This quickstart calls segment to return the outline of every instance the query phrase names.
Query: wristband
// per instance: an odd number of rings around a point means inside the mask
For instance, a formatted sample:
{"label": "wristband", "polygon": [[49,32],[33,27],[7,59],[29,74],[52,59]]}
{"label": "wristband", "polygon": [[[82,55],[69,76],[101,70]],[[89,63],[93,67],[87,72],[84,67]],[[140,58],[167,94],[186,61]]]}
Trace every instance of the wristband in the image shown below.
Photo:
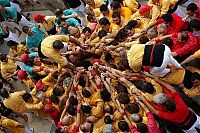
{"label": "wristband", "polygon": [[157,43],[158,43],[162,41],[158,38],[156,38],[153,40]]}
{"label": "wristband", "polygon": [[67,105],[66,104],[65,109],[68,109],[69,107],[69,105]]}
{"label": "wristband", "polygon": [[78,90],[78,87],[77,86],[72,88],[74,89],[72,90],[76,90],[74,91]]}
{"label": "wristband", "polygon": [[78,113],[80,113],[80,109],[78,107],[77,112]]}
{"label": "wristband", "polygon": [[62,122],[60,120],[58,123],[58,127],[60,127],[64,126]]}
{"label": "wristband", "polygon": [[137,80],[137,81],[142,79],[140,77],[136,77],[135,80]]}
{"label": "wristband", "polygon": [[101,89],[101,84],[96,84],[97,89]]}
{"label": "wristband", "polygon": [[41,66],[40,69],[41,72],[44,68],[44,66]]}
{"label": "wristband", "polygon": [[125,112],[120,113],[123,115],[121,116],[125,116],[126,115]]}

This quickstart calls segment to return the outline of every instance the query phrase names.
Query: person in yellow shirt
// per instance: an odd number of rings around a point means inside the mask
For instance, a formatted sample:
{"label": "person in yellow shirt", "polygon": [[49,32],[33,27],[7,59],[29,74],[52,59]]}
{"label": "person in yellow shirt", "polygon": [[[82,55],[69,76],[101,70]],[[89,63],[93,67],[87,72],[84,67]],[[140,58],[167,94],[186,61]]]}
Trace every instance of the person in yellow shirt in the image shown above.
{"label": "person in yellow shirt", "polygon": [[115,12],[112,14],[112,19],[111,28],[111,32],[119,30],[123,25],[124,23],[124,19],[122,18],[121,17],[119,13]]}
{"label": "person in yellow shirt", "polygon": [[28,48],[25,46],[21,44],[19,44],[16,42],[11,40],[7,42],[7,46],[10,48],[9,53],[10,56],[13,57],[19,57],[23,54],[28,52]]}
{"label": "person in yellow shirt", "polygon": [[28,75],[25,71],[21,70],[19,70],[17,75],[18,77],[18,79],[22,80],[27,87],[32,90],[34,88],[35,84],[32,80],[32,79],[28,77]]}
{"label": "person in yellow shirt", "polygon": [[112,15],[112,11],[109,9],[108,9],[107,5],[103,4],[102,4],[100,8],[101,14],[99,18],[100,19],[104,17],[106,17],[109,21],[111,19]]}
{"label": "person in yellow shirt", "polygon": [[45,35],[45,36],[54,35],[58,32],[56,32],[56,27],[55,23],[56,19],[56,16],[45,16],[41,14],[37,13],[34,15],[34,20],[37,24],[38,22],[38,28],[42,30]]}
{"label": "person in yellow shirt", "polygon": [[102,4],[105,4],[103,0],[87,0],[85,1],[86,5],[86,9],[87,8],[93,11],[96,17],[99,17],[101,13],[99,9]]}
{"label": "person in yellow shirt", "polygon": [[1,72],[2,76],[6,79],[11,78],[11,77],[16,75],[17,73],[17,66],[13,61],[12,59],[14,58],[8,57],[8,55],[2,54],[0,56],[1,65],[0,68],[1,68]]}
{"label": "person in yellow shirt", "polygon": [[37,53],[43,57],[47,57],[56,62],[62,67],[68,67],[74,69],[73,65],[69,63],[68,62],[65,58],[60,55],[60,51],[64,46],[65,45],[61,42],[71,42],[82,47],[84,47],[84,45],[80,43],[77,39],[70,37],[66,35],[53,35],[51,36],[50,36],[44,39],[41,43],[41,47],[39,47],[39,52]]}
{"label": "person in yellow shirt", "polygon": [[0,126],[7,129],[9,133],[24,133],[25,131],[25,126],[20,123],[16,121],[3,116],[0,116]]}
{"label": "person in yellow shirt", "polygon": [[197,51],[193,54],[187,58],[182,62],[181,61],[181,65],[188,63],[193,60],[198,59],[200,58],[200,50]]}
{"label": "person in yellow shirt", "polygon": [[124,0],[124,6],[125,6],[131,9],[133,11],[131,12],[136,12],[139,6],[138,2],[135,0]]}
{"label": "person in yellow shirt", "polygon": [[156,5],[157,7],[161,12],[160,17],[165,14],[167,14],[168,11],[174,8],[174,7],[178,1],[179,0],[149,0],[149,2],[147,4],[151,6]]}
{"label": "person in yellow shirt", "polygon": [[21,114],[24,113],[28,111],[28,109],[26,108],[24,100],[22,99],[22,95],[26,92],[24,91],[18,91],[13,93],[9,93],[5,88],[2,88],[0,91],[0,95],[4,98],[3,103],[7,108],[11,109],[22,118],[27,120],[26,116]]}
{"label": "person in yellow shirt", "polygon": [[120,2],[116,1],[113,1],[110,6],[111,6],[111,10],[114,12],[116,12],[120,13],[121,16],[124,17],[125,22],[129,21],[131,17],[132,13],[131,9],[130,8],[121,6]]}

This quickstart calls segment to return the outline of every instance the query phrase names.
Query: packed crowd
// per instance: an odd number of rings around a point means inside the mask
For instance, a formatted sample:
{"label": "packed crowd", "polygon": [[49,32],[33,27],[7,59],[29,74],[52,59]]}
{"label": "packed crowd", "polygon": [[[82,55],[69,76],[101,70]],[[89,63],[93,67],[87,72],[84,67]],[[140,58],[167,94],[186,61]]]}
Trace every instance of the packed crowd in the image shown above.
{"label": "packed crowd", "polygon": [[[7,45],[10,49],[8,54],[0,54],[0,94],[1,98],[0,107],[0,132],[13,133],[24,133],[32,132],[22,124],[22,120],[28,121],[27,113],[33,113],[39,117],[46,119],[51,119],[53,124],[56,128],[55,133],[130,133],[163,133],[167,132],[176,133],[186,132],[187,133],[200,133],[200,69],[200,3],[183,0],[149,0],[147,4],[140,4],[135,0],[64,0],[57,4],[50,4],[52,0],[47,1],[33,0],[38,4],[43,4],[48,9],[54,13],[54,16],[46,16],[41,13],[37,13],[33,15],[34,23],[23,13],[17,1],[4,0],[0,0],[0,41],[1,45]],[[17,81],[26,85],[27,89],[16,88],[13,83]],[[26,34],[26,38],[21,39],[21,34]],[[22,118],[20,122],[18,118]]]}

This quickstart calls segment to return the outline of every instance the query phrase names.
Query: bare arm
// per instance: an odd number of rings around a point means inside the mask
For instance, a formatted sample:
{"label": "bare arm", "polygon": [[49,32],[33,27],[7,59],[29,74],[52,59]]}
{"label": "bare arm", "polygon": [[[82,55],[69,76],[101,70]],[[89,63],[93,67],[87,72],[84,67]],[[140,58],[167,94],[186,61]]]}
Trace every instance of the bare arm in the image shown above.
{"label": "bare arm", "polygon": [[192,55],[187,58],[182,62],[181,61],[181,65],[185,64],[195,59],[194,53],[193,55]]}

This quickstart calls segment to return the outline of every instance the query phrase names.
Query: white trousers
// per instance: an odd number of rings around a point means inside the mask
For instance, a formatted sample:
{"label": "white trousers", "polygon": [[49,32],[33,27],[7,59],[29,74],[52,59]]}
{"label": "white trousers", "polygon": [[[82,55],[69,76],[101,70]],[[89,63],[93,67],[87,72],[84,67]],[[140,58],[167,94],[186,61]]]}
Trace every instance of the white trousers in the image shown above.
{"label": "white trousers", "polygon": [[23,26],[29,26],[27,27],[32,28],[36,25],[35,24],[29,21],[22,15],[22,17],[20,21],[18,22],[20,27],[20,30],[22,30]]}
{"label": "white trousers", "polygon": [[192,127],[188,130],[182,130],[186,133],[198,133],[196,129],[194,128],[196,128],[200,129],[200,117],[199,116],[195,114],[197,118],[196,122],[194,123]]}
{"label": "white trousers", "polygon": [[163,77],[171,71],[169,70],[171,69],[167,68],[167,65],[171,64],[170,63],[176,67],[177,68],[179,68],[181,66],[173,57],[171,53],[171,51],[168,46],[165,45],[165,49],[164,54],[162,65],[159,67],[153,67],[150,69],[150,73],[156,76]]}
{"label": "white trousers", "polygon": [[20,44],[21,41],[20,40],[18,36],[14,33],[10,31],[9,30],[9,35],[6,39],[5,37],[4,40],[9,41],[11,40],[16,42],[16,43]]}
{"label": "white trousers", "polygon": [[16,9],[18,11],[16,12],[21,12],[21,9],[19,5],[15,3],[11,2],[10,1],[10,6]]}

